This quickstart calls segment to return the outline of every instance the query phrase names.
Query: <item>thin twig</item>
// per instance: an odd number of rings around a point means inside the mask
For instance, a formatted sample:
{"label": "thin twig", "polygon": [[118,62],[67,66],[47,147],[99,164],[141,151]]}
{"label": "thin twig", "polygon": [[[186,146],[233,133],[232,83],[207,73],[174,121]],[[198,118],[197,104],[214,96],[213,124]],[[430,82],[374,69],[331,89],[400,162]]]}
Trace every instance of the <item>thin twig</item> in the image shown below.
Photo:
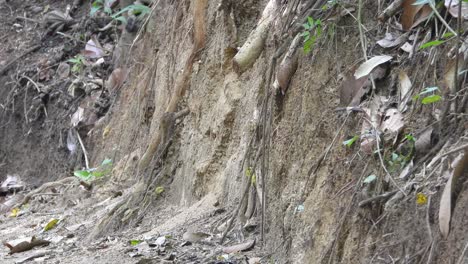
{"label": "thin twig", "polygon": [[398,190],[394,190],[394,191],[389,192],[379,195],[369,198],[360,202],[359,202],[358,206],[361,207],[363,207],[373,202],[382,200],[390,197],[398,192]]}
{"label": "thin twig", "polygon": [[89,162],[87,154],[87,152],[78,131],[76,129],[75,131],[77,135],[77,137],[82,148],[85,159],[85,161],[86,169],[89,169]]}
{"label": "thin twig", "polygon": [[3,67],[0,71],[0,76],[4,74],[15,62],[28,54],[35,51],[41,47],[41,45],[35,45],[28,49],[20,55],[12,60]]}

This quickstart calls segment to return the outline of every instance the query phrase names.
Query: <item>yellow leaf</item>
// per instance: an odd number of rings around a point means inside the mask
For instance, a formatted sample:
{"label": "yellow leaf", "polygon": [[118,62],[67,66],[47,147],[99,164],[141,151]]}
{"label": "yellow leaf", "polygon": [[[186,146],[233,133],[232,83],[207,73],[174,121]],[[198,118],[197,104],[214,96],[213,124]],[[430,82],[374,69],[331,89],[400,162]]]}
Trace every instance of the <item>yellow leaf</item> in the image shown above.
{"label": "yellow leaf", "polygon": [[59,219],[56,219],[54,218],[50,220],[44,228],[44,231],[46,231],[50,230],[56,226],[59,221]]}
{"label": "yellow leaf", "polygon": [[160,186],[159,186],[155,189],[155,193],[158,195],[162,193],[163,191],[164,193],[164,187]]}
{"label": "yellow leaf", "polygon": [[102,138],[105,139],[108,135],[110,132],[111,128],[109,125],[105,127],[102,134]]}
{"label": "yellow leaf", "polygon": [[20,209],[18,208],[14,208],[11,210],[10,217],[17,217],[19,212],[20,212]]}
{"label": "yellow leaf", "polygon": [[418,205],[423,205],[427,203],[427,196],[425,194],[421,193],[417,193],[417,197],[416,202]]}

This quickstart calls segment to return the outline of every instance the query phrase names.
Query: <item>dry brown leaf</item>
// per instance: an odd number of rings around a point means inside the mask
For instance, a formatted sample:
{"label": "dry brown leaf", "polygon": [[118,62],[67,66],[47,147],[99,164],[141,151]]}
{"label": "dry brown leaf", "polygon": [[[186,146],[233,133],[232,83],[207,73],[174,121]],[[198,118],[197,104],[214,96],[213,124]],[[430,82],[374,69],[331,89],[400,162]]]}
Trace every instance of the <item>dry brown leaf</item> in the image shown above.
{"label": "dry brown leaf", "polygon": [[[459,2],[461,1],[455,0],[445,0],[445,6],[453,17],[458,18],[459,16]],[[466,2],[462,2],[462,7],[461,11],[462,17],[466,20],[468,20],[468,3]]]}
{"label": "dry brown leaf", "polygon": [[401,49],[406,52],[408,53],[412,53],[413,49],[413,45],[411,45],[411,44],[407,42],[401,46],[400,49]]}
{"label": "dry brown leaf", "polygon": [[84,109],[85,108],[79,107],[78,108],[72,116],[71,119],[71,123],[72,127],[76,127],[83,119]]}
{"label": "dry brown leaf", "polygon": [[403,3],[403,12],[400,21],[402,25],[403,30],[407,31],[411,29],[416,26],[423,21],[428,18],[428,13],[432,12],[432,10],[427,4],[425,5],[412,5],[414,4],[416,0],[405,0]]}
{"label": "dry brown leaf", "polygon": [[354,74],[354,77],[357,79],[367,76],[378,66],[391,60],[392,56],[385,55],[381,55],[379,56],[375,56],[362,64],[359,67]]}
{"label": "dry brown leaf", "polygon": [[88,58],[95,59],[103,57],[105,55],[104,51],[102,47],[98,41],[97,37],[93,36],[87,43],[83,52],[83,55]]}
{"label": "dry brown leaf", "polygon": [[350,74],[348,74],[345,78],[343,82],[340,87],[340,105],[347,106],[352,102],[353,98],[355,98],[357,93],[361,93],[361,96],[358,95],[360,100],[363,93],[361,91],[366,81],[366,78],[362,78],[358,79],[354,78],[355,77]]}
{"label": "dry brown leaf", "polygon": [[411,81],[406,73],[402,70],[401,69],[398,75],[399,83],[400,102],[398,108],[399,112],[404,112],[407,108],[407,104],[411,97],[412,84]]}
{"label": "dry brown leaf", "polygon": [[228,254],[238,252],[247,250],[253,247],[255,243],[255,240],[249,240],[243,243],[223,248],[223,252]]}
{"label": "dry brown leaf", "polygon": [[398,46],[403,43],[406,42],[407,38],[407,34],[399,35],[398,35],[394,33],[386,33],[385,37],[382,39],[376,42],[379,45],[384,48],[392,48]]}
{"label": "dry brown leaf", "polygon": [[415,135],[416,139],[415,144],[415,148],[416,156],[421,157],[431,150],[431,146],[432,148],[431,141],[431,136],[433,131],[433,127],[429,127],[423,131],[419,134]]}
{"label": "dry brown leaf", "polygon": [[439,210],[439,226],[442,236],[447,239],[450,229],[450,224],[452,212],[452,197],[455,187],[458,183],[458,179],[464,172],[468,166],[468,152],[466,149],[463,153],[459,154],[456,159],[452,163],[452,167],[453,169],[446,172],[448,175],[448,180],[442,194]]}
{"label": "dry brown leaf", "polygon": [[383,121],[380,128],[384,133],[399,133],[402,129],[404,126],[403,115],[395,108],[389,108],[385,113]]}

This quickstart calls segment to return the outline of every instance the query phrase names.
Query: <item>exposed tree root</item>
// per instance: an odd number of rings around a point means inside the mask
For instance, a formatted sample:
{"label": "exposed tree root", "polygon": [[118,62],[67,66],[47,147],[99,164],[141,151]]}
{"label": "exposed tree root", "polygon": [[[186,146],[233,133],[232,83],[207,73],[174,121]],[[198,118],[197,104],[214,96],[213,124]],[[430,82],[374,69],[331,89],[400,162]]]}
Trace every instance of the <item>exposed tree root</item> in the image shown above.
{"label": "exposed tree root", "polygon": [[36,195],[41,193],[50,188],[51,188],[64,185],[64,184],[69,183],[77,179],[75,178],[77,177],[69,177],[53,182],[49,182],[44,184],[40,187],[30,192],[23,198],[21,202],[15,205],[14,208],[18,208],[25,204],[27,204],[30,200],[30,199]]}
{"label": "exposed tree root", "polygon": [[188,88],[192,73],[193,64],[201,51],[205,46],[206,38],[205,17],[205,13],[207,5],[207,0],[196,0],[194,4],[193,14],[194,32],[193,36],[194,44],[189,57],[185,63],[182,73],[177,77],[170,100],[166,108],[166,112],[160,117],[158,131],[152,135],[147,148],[140,160],[135,174],[140,177],[139,183],[135,186],[133,191],[128,194],[125,199],[115,205],[113,209],[107,214],[95,228],[89,237],[96,237],[111,229],[117,229],[133,220],[138,221],[142,219],[142,214],[151,204],[153,196],[148,194],[149,189],[155,182],[159,178],[144,177],[144,174],[148,167],[151,161],[155,158],[159,160],[170,142],[170,138],[174,128],[175,120],[189,114],[188,108],[176,113],[180,101]]}

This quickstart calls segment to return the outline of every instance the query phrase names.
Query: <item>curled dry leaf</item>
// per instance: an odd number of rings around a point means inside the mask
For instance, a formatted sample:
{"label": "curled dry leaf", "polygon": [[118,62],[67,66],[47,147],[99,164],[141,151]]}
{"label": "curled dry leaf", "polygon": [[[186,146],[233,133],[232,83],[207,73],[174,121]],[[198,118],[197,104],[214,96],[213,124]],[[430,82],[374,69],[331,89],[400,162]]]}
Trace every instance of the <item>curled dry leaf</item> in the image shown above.
{"label": "curled dry leaf", "polygon": [[71,124],[74,128],[75,127],[83,120],[84,109],[82,107],[78,107],[78,108],[72,116],[71,119]]}
{"label": "curled dry leaf", "polygon": [[406,42],[407,38],[407,34],[400,35],[398,36],[397,34],[393,33],[386,33],[384,38],[376,42],[379,45],[384,48],[392,48],[400,45],[405,42]]}
{"label": "curled dry leaf", "polygon": [[448,176],[448,180],[442,194],[439,210],[439,226],[442,236],[447,239],[450,229],[450,224],[452,212],[452,208],[454,208],[454,201],[452,201],[452,197],[454,193],[455,186],[457,186],[460,176],[467,170],[468,166],[468,150],[465,149],[464,153],[459,154],[452,164],[452,170],[448,170],[445,174]]}
{"label": "curled dry leaf", "polygon": [[426,19],[428,18],[432,11],[431,7],[426,4],[424,5],[415,5],[413,4],[417,1],[415,0],[405,0],[403,3],[403,12],[400,21],[402,25],[403,30],[407,31],[415,27]]}
{"label": "curled dry leaf", "polygon": [[468,20],[468,2],[463,2],[458,0],[445,0],[445,6],[453,17],[458,18],[459,16],[459,3],[461,2],[462,4],[461,14],[464,19],[464,20]]}
{"label": "curled dry leaf", "polygon": [[379,55],[381,56],[376,56],[370,59],[359,66],[354,75],[355,78],[358,79],[367,76],[371,73],[373,69],[382,64],[391,60],[393,56],[383,55]]}
{"label": "curled dry leaf", "polygon": [[223,248],[223,252],[228,254],[237,252],[244,251],[248,250],[254,246],[255,242],[255,240],[249,240],[243,243]]}
{"label": "curled dry leaf", "polygon": [[102,57],[105,55],[104,51],[102,47],[95,36],[93,36],[87,43],[83,52],[83,55],[88,58],[93,59],[97,59]]}

